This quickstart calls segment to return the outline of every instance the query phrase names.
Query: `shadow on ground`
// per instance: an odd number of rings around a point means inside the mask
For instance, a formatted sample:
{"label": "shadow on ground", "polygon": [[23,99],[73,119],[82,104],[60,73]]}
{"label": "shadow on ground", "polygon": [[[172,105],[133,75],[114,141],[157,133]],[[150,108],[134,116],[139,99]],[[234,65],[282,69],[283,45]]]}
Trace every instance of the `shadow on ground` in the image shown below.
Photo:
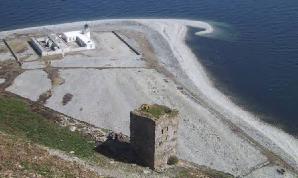
{"label": "shadow on ground", "polygon": [[116,135],[116,137],[110,135],[106,141],[97,143],[97,147],[95,149],[98,153],[102,154],[117,161],[126,163],[130,163],[141,164],[137,161],[137,157],[130,144],[129,139],[128,139],[124,137]]}

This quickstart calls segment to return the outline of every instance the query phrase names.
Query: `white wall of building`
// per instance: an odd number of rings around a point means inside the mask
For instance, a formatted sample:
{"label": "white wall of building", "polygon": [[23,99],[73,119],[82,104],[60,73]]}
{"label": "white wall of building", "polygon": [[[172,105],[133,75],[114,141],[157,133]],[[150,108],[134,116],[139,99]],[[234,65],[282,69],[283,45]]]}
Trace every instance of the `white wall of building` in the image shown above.
{"label": "white wall of building", "polygon": [[91,39],[90,31],[87,32],[86,31],[84,35],[81,31],[72,31],[68,32],[64,32],[62,35],[62,38],[67,42],[72,42],[76,41],[81,47],[85,47],[89,49],[95,49],[95,44]]}

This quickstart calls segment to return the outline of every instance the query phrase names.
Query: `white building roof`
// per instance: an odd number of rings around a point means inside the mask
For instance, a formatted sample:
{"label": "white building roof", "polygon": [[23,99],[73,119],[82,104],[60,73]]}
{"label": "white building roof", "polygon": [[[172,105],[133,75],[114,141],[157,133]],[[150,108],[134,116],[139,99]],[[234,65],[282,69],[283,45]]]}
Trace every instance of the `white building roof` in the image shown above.
{"label": "white building roof", "polygon": [[68,31],[70,32],[66,32],[62,33],[68,38],[69,37],[75,37],[81,35],[81,31]]}
{"label": "white building roof", "polygon": [[87,44],[90,44],[94,42],[87,36],[82,34],[77,35],[78,39],[79,38]]}
{"label": "white building roof", "polygon": [[95,44],[91,39],[90,37],[85,34],[81,34],[83,33],[80,31],[70,31],[68,32],[64,32],[63,35],[67,38],[71,38],[75,37],[80,39],[82,41],[87,45],[95,45]]}

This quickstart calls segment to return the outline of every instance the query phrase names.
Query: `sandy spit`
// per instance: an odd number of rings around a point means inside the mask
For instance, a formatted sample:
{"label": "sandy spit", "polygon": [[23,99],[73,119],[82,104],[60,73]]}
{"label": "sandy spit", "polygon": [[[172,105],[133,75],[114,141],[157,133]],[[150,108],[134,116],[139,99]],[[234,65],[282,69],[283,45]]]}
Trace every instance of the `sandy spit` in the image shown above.
{"label": "sandy spit", "polygon": [[276,153],[288,161],[289,164],[298,169],[298,140],[281,130],[263,122],[258,118],[235,104],[227,97],[215,88],[213,82],[209,79],[206,71],[200,63],[196,56],[192,53],[190,48],[186,45],[185,40],[187,33],[187,26],[190,26],[199,28],[203,28],[206,30],[199,32],[195,35],[207,36],[215,30],[208,23],[195,21],[183,20],[139,20],[140,22],[145,24],[160,33],[167,41],[172,50],[173,53],[183,71],[197,88],[199,92],[205,100],[209,107],[220,112],[234,123],[245,131],[251,137],[256,140],[262,145]]}

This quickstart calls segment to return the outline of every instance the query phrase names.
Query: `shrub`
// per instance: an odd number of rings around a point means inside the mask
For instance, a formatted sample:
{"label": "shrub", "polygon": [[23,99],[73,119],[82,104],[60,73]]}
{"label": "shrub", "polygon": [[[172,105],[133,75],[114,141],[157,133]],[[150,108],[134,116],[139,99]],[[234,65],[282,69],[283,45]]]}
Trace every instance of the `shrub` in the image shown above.
{"label": "shrub", "polygon": [[170,158],[168,160],[168,164],[170,165],[174,165],[178,163],[179,161],[179,159],[175,156],[170,156]]}

